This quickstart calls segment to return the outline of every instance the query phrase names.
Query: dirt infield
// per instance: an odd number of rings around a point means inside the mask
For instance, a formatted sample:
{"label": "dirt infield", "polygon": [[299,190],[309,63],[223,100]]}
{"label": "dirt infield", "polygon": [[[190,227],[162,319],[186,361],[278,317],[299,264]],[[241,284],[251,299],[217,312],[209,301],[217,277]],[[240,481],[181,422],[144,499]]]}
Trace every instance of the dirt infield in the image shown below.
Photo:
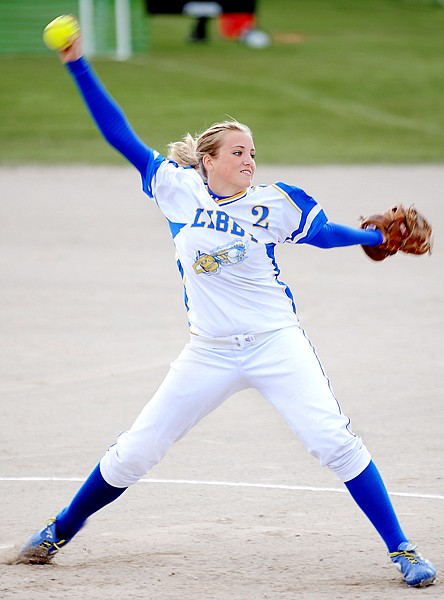
{"label": "dirt infield", "polygon": [[[444,598],[444,588],[439,580],[427,590],[408,590],[386,556],[385,546],[335,477],[307,454],[276,412],[253,390],[234,396],[187,435],[149,475],[110,506],[99,512],[50,566],[7,565],[29,534],[65,505],[117,434],[126,429],[157,387],[187,339],[186,318],[169,229],[155,205],[141,192],[138,176],[131,168],[35,167],[0,168],[1,227],[1,326],[0,553],[0,598],[37,599],[259,600],[264,599],[395,600],[409,597]],[[433,256],[396,256],[376,265],[358,248],[327,250],[287,245],[277,252],[282,278],[293,290],[302,324],[316,347],[345,412],[351,416],[354,431],[362,435],[384,477],[405,531],[442,572],[444,531],[443,351],[444,315],[444,166],[259,168],[255,181],[267,183],[278,179],[301,186],[318,200],[331,220],[355,226],[360,216],[386,208],[393,202],[413,203],[430,218],[436,234]]]}

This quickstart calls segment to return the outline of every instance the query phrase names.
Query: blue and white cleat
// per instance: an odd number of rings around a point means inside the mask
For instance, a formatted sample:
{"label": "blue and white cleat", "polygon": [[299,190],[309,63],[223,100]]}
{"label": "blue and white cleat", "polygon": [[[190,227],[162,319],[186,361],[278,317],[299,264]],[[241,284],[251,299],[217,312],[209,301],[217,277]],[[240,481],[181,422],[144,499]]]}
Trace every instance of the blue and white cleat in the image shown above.
{"label": "blue and white cleat", "polygon": [[34,564],[44,564],[50,562],[54,555],[65,545],[69,542],[71,538],[65,539],[61,539],[58,535],[56,529],[56,518],[50,518],[45,527],[33,534],[26,544],[21,549],[19,553],[19,559],[23,562]]}
{"label": "blue and white cleat", "polygon": [[416,545],[409,542],[405,542],[400,544],[396,552],[389,553],[389,557],[399,570],[403,576],[406,583],[412,587],[425,587],[432,584],[436,577],[436,569],[429,561],[423,558],[416,550]]}

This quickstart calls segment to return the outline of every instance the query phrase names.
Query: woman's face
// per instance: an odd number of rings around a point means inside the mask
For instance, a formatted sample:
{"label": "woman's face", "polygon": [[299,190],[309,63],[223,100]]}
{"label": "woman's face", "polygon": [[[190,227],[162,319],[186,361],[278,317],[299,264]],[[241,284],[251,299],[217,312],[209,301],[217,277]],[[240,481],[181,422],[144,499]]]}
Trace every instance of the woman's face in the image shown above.
{"label": "woman's face", "polygon": [[219,148],[216,158],[205,154],[203,161],[207,174],[209,188],[216,194],[222,196],[231,196],[245,190],[251,185],[256,168],[255,159],[255,150],[252,138],[249,134],[241,131],[228,131],[223,134],[221,147]]}

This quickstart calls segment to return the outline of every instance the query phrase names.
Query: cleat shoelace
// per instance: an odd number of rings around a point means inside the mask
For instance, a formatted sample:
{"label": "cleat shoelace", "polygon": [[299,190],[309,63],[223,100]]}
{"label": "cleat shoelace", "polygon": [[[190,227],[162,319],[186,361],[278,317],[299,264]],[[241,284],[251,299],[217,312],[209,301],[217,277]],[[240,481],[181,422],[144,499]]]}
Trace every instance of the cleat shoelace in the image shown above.
{"label": "cleat shoelace", "polygon": [[[52,539],[43,539],[39,546],[40,547],[48,551],[54,550],[53,552],[60,550],[62,546],[67,542],[63,539],[56,540]],[[56,522],[56,518],[52,518],[47,521],[47,529]]]}
{"label": "cleat shoelace", "polygon": [[419,555],[415,552],[403,551],[398,551],[389,554],[390,558],[394,558],[400,556],[404,557],[405,558],[412,564],[420,564],[420,559]]}
{"label": "cleat shoelace", "polygon": [[57,542],[51,542],[47,540],[44,540],[40,545],[40,547],[42,547],[48,550],[49,550],[54,547],[58,550],[65,544],[65,540],[60,540]]}

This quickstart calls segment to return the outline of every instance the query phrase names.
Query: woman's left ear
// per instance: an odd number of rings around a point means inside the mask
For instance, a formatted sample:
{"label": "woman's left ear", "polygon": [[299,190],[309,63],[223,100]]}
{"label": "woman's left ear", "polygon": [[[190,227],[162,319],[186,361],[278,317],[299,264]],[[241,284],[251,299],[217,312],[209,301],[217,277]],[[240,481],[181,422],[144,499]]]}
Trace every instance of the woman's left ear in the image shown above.
{"label": "woman's left ear", "polygon": [[203,165],[206,170],[207,171],[211,171],[213,166],[212,159],[212,157],[208,154],[207,154],[203,156],[202,161]]}

